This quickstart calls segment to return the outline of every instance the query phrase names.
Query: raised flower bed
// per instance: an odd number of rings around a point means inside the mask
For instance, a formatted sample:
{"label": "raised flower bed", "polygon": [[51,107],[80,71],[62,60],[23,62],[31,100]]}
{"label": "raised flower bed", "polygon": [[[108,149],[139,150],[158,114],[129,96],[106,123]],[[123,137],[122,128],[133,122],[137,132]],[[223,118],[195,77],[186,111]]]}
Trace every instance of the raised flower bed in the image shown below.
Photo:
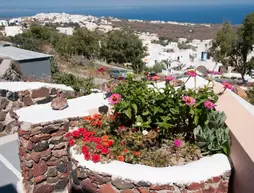
{"label": "raised flower bed", "polygon": [[[224,123],[226,118],[224,113],[215,111],[215,106],[218,96],[208,85],[203,88],[193,89],[186,89],[184,85],[175,88],[169,83],[174,79],[165,77],[166,83],[164,88],[157,89],[156,83],[157,79],[152,82],[145,79],[136,81],[131,75],[125,80],[121,81],[114,89],[111,95],[108,99],[112,106],[113,111],[107,115],[96,114],[91,116],[87,116],[66,134],[70,148],[70,158],[72,166],[71,179],[75,188],[86,192],[171,192],[184,192],[188,193],[201,192],[228,192],[228,185],[231,168],[227,156],[229,152],[229,138],[228,129]],[[195,80],[196,76],[195,71],[188,71],[189,76]],[[224,89],[232,89],[230,84],[224,82]]]}

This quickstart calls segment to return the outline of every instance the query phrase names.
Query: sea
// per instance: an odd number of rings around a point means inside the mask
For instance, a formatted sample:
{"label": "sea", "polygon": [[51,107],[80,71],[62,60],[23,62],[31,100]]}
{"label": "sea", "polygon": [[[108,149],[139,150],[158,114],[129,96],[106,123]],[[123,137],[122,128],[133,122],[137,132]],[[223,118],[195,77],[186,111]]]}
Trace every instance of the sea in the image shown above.
{"label": "sea", "polygon": [[228,21],[234,24],[241,24],[248,13],[254,12],[254,1],[253,4],[235,5],[182,5],[160,6],[147,6],[109,7],[52,7],[28,8],[24,9],[20,8],[0,8],[0,18],[11,18],[25,16],[30,16],[34,15],[38,13],[49,13],[56,12],[74,14],[91,15],[99,17],[106,16],[104,17],[109,17],[109,16],[122,19],[156,20],[163,21],[173,21],[178,22],[199,23],[220,24]]}

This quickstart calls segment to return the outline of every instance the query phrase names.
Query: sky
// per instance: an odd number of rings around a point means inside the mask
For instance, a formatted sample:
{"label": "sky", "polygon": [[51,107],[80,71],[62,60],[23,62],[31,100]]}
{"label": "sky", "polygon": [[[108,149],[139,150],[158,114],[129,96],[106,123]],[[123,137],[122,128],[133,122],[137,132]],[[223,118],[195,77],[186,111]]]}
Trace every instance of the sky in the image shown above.
{"label": "sky", "polygon": [[142,6],[147,5],[145,6],[166,5],[192,5],[217,4],[217,5],[224,4],[254,4],[254,0],[0,0],[1,9],[2,8],[17,8],[48,7],[72,7],[87,6],[91,7],[104,6]]}

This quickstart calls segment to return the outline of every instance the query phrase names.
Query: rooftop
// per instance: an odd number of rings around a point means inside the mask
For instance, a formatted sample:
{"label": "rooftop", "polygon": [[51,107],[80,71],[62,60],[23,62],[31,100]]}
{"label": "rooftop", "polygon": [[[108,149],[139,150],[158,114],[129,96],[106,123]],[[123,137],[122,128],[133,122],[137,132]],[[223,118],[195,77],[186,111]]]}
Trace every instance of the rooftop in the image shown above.
{"label": "rooftop", "polygon": [[51,55],[35,52],[18,48],[10,46],[0,46],[0,57],[7,57],[11,58],[11,59],[16,61],[29,60],[33,59],[46,58],[51,57]]}

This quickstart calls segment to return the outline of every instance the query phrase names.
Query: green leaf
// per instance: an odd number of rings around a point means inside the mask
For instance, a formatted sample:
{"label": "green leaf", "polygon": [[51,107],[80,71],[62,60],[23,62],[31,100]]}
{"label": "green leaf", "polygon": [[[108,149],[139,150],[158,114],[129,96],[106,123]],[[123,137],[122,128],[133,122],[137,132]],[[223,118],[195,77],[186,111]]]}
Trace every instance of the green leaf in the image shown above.
{"label": "green leaf", "polygon": [[130,119],[131,119],[131,109],[129,107],[128,109],[123,111],[124,114]]}
{"label": "green leaf", "polygon": [[137,105],[135,104],[130,105],[133,107],[135,114],[137,114]]}
{"label": "green leaf", "polygon": [[194,116],[194,121],[195,125],[198,125],[199,121],[199,116],[197,115]]}

